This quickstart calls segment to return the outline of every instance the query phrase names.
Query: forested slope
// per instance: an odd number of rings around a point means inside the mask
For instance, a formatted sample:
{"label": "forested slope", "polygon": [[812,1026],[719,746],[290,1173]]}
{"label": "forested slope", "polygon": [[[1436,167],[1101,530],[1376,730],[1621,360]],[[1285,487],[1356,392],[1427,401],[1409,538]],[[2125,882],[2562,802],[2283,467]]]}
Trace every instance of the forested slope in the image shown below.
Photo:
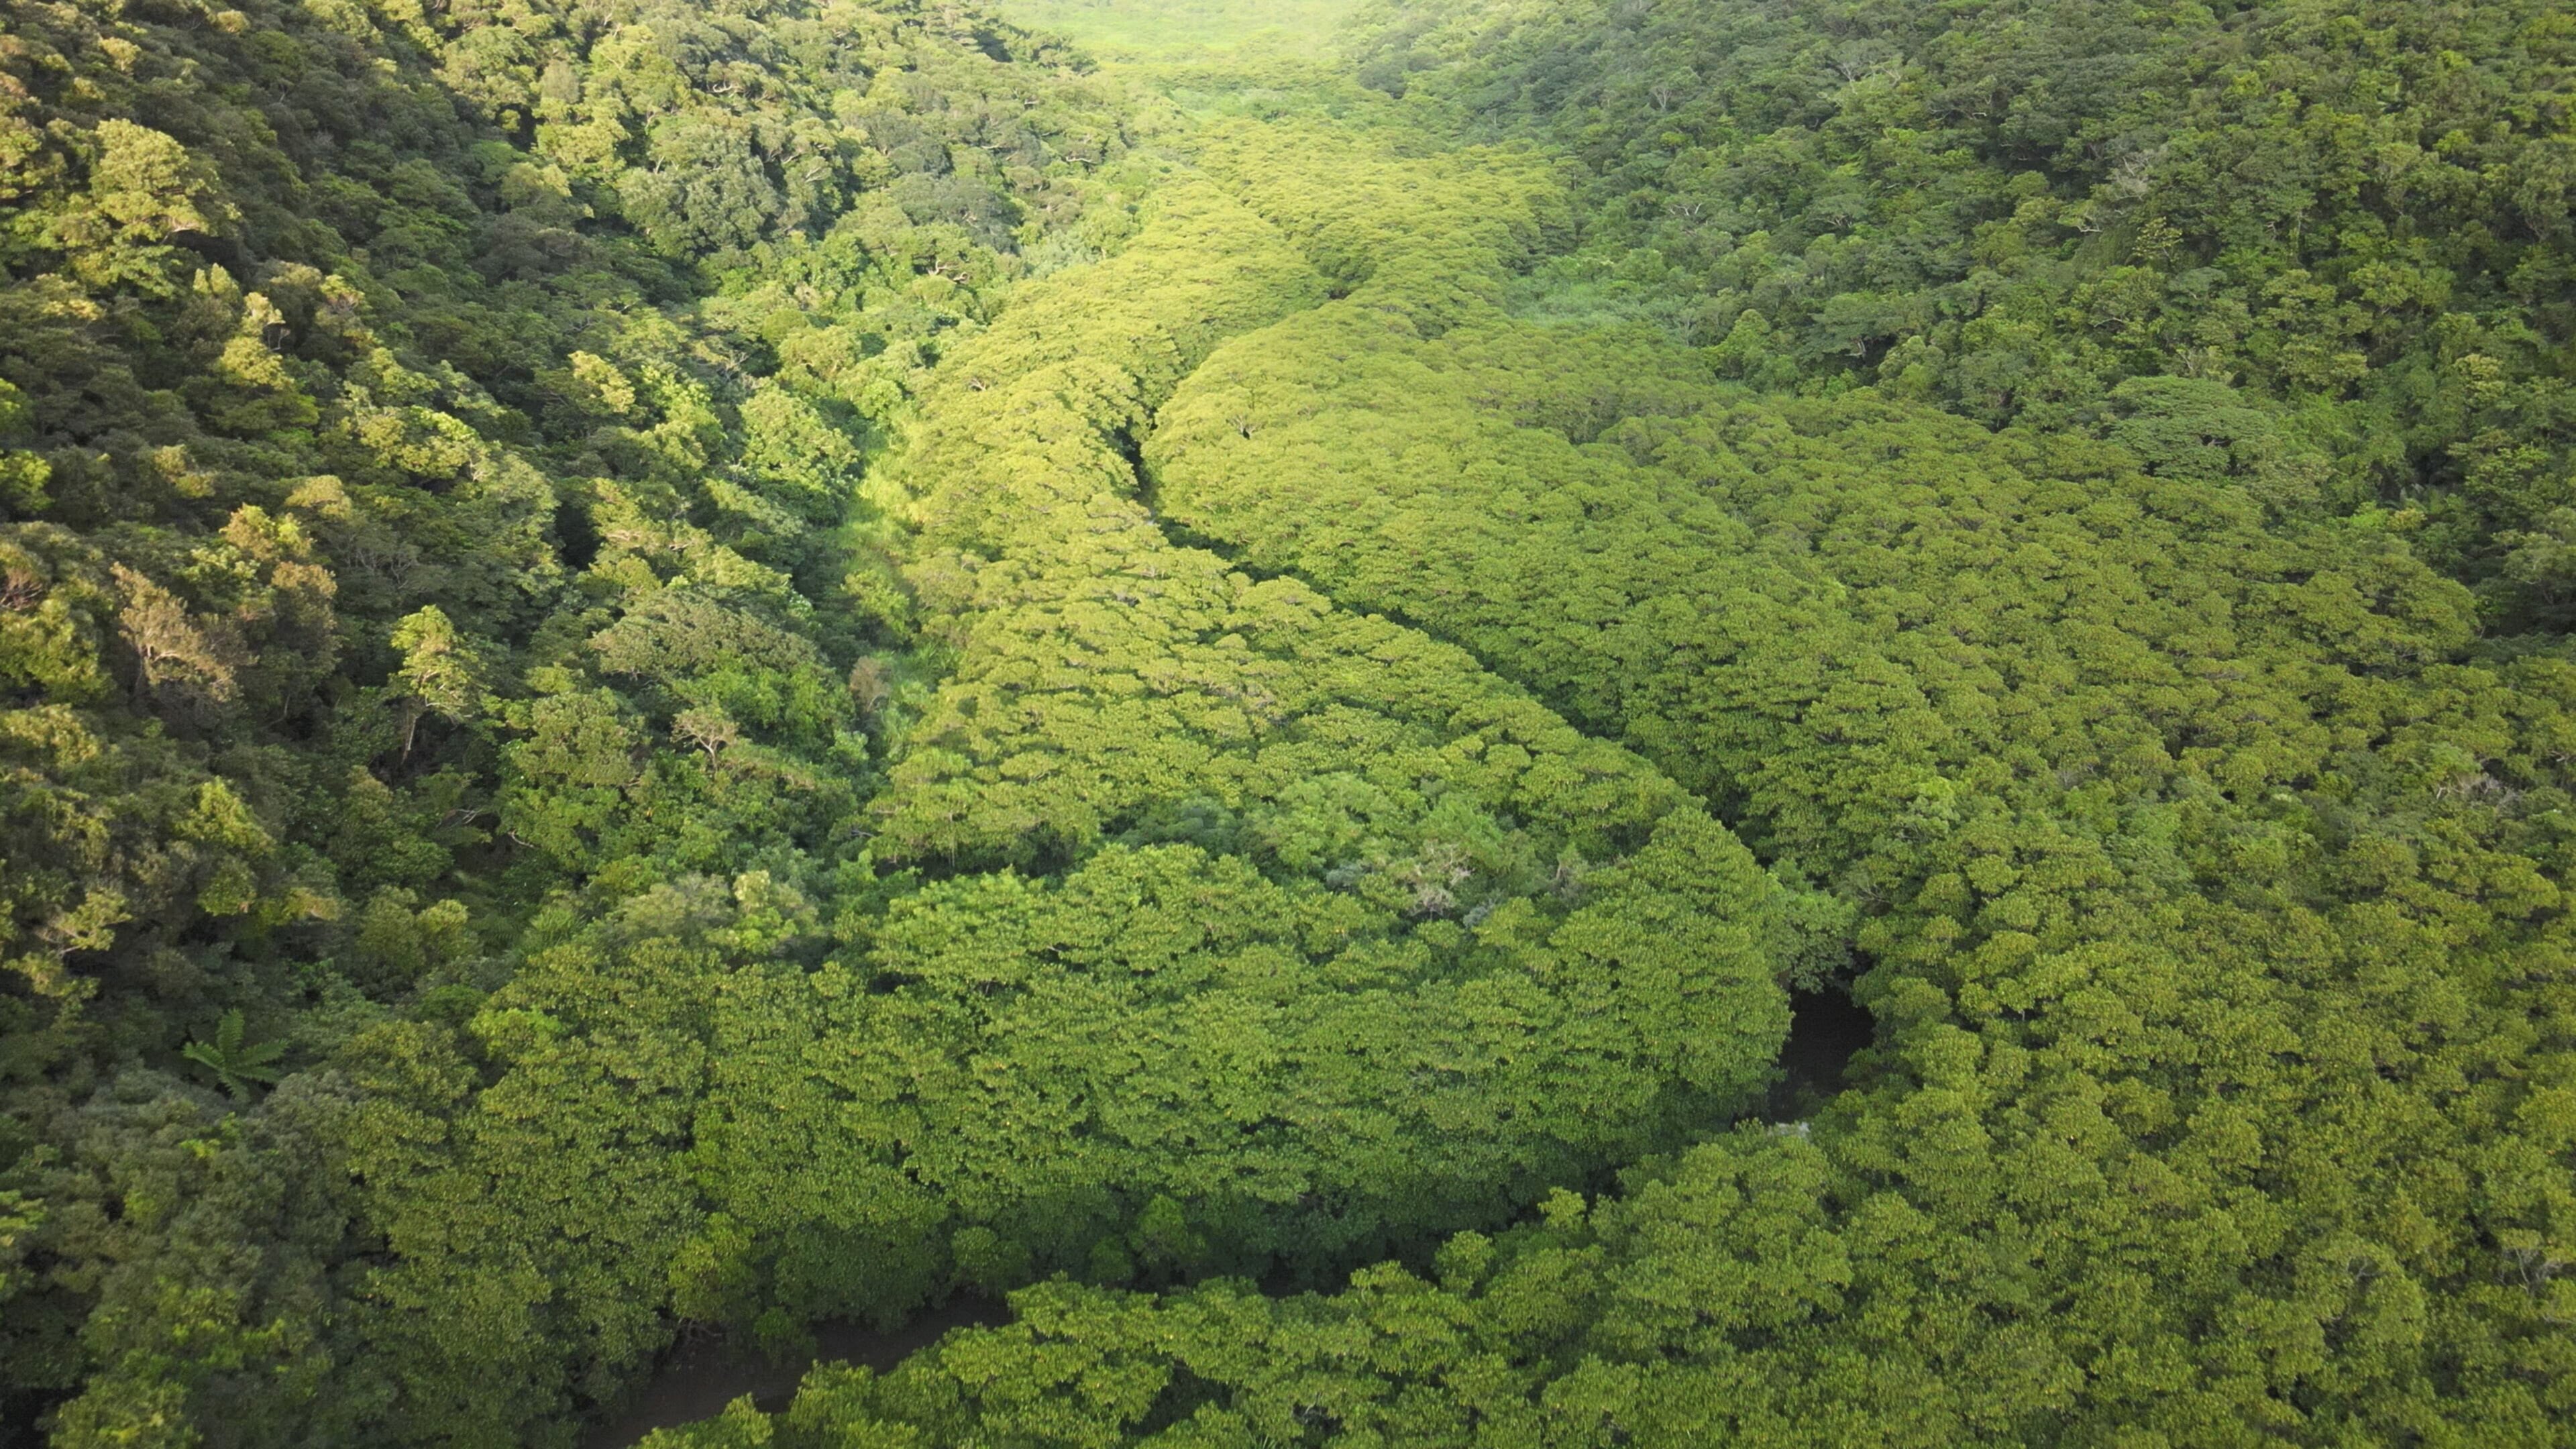
{"label": "forested slope", "polygon": [[[2565,915],[2576,685],[2563,619],[2566,18],[2552,9],[2269,0],[2239,8],[1384,0],[1327,33],[1330,7],[1055,0],[1030,7],[1126,54],[1112,65],[968,7],[905,1],[475,6],[147,3],[1,10],[0,651],[0,1441],[70,1445],[573,1444],[687,1338],[805,1361],[818,1321],[894,1323],[957,1292],[1009,1295],[1010,1322],[956,1333],[890,1372],[818,1364],[795,1399],[652,1435],[651,1445],[2567,1444],[2576,1414],[2576,954]],[[1761,1118],[1797,990],[1850,993],[1877,1024],[1843,1091],[1805,1121]]]}
{"label": "forested slope", "polygon": [[2566,626],[2569,295],[2571,16],[2552,0],[2460,5],[2303,0],[2110,7],[2073,0],[2013,0],[1964,8],[1887,1],[1841,4],[1391,0],[1368,9],[1353,55],[1361,78],[1475,134],[1546,134],[1580,159],[1585,242],[1532,280],[1545,309],[1653,317],[1737,377],[1815,392],[1867,384],[1991,423],[2098,432],[2142,412],[2275,455],[2274,431],[2291,435],[2290,474],[2340,513],[2371,503],[2431,561],[2477,583],[2510,620]]}
{"label": "forested slope", "polygon": [[889,737],[914,692],[911,614],[855,481],[938,349],[1013,276],[1091,254],[1129,227],[1116,93],[984,16],[916,8],[615,6],[377,11],[348,5],[27,6],[6,10],[6,567],[5,1028],[5,1432],[71,1442],[495,1442],[560,1434],[572,1395],[603,1395],[670,1335],[687,1251],[721,1266],[686,1158],[712,1000],[741,963],[820,959],[833,903],[873,878],[852,852]]}
{"label": "forested slope", "polygon": [[1226,1284],[1152,1300],[1067,1285],[1018,1297],[1019,1323],[963,1335],[888,1376],[823,1369],[775,1422],[744,1411],[674,1442],[1114,1443],[1358,1443],[2559,1442],[2566,1422],[2569,1026],[2560,890],[2571,672],[2554,640],[2480,645],[2476,602],[2375,523],[2336,518],[2268,486],[2270,457],[2183,429],[1991,427],[1879,391],[1767,394],[1728,383],[1670,332],[1515,317],[1507,209],[1442,203],[1443,179],[1482,164],[1346,118],[1203,125],[1192,158],[1316,259],[1339,295],[1217,347],[1160,411],[1142,453],[1156,504],[1189,537],[1461,643],[1595,731],[1621,736],[1714,802],[1790,880],[1822,882],[1859,918],[1846,941],[1881,1038],[1858,1087],[1792,1133],[1756,1124],[1631,1168],[1618,1195],[1552,1197],[1538,1217],[1322,1296],[1267,1300]]}
{"label": "forested slope", "polygon": [[[1791,895],[1659,771],[1571,728],[1457,649],[1166,542],[1137,503],[1128,452],[1152,408],[1223,338],[1322,300],[1327,283],[1266,221],[1166,162],[1123,162],[1127,100],[1037,41],[958,12],[588,10],[410,23],[291,8],[122,21],[30,8],[12,34],[19,86],[10,591],[12,940],[9,1417],[60,1442],[558,1442],[690,1322],[788,1347],[815,1316],[897,1316],[960,1283],[1002,1290],[1066,1269],[1109,1283],[1242,1270],[1323,1283],[1700,1131],[1760,1089],[1787,1021],[1782,973],[1802,942]],[[1007,283],[1103,253],[1029,290],[985,331]]]}

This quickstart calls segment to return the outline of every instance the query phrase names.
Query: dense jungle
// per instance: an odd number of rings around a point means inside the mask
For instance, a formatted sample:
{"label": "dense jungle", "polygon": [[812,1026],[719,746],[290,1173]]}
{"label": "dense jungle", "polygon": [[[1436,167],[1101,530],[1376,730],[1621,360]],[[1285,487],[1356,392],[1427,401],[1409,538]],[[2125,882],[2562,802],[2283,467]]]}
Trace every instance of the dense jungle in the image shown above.
{"label": "dense jungle", "polygon": [[[2516,0],[0,0],[0,1446],[820,1449],[2576,1446],[2576,202],[2576,4]],[[619,1427],[656,1382],[713,1356],[802,1378],[692,1422]],[[1814,1067],[1835,1021],[1865,1040]]]}

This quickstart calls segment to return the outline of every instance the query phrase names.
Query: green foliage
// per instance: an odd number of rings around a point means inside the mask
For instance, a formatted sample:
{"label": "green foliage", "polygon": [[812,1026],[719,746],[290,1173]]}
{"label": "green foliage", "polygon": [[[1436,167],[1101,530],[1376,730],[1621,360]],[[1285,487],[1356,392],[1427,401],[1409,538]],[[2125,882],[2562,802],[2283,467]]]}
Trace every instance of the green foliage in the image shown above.
{"label": "green foliage", "polygon": [[1096,53],[1186,62],[1213,48],[1261,53],[1284,52],[1312,55],[1326,53],[1338,24],[1354,7],[1349,0],[1145,0],[1008,0],[998,8],[1010,19],[1034,30],[1063,35]]}
{"label": "green foliage", "polygon": [[254,1084],[274,1084],[282,1074],[274,1064],[286,1053],[284,1044],[276,1042],[244,1043],[244,1018],[239,1010],[225,1012],[211,1041],[193,1041],[182,1049],[181,1056],[205,1068],[236,1100],[249,1101]]}
{"label": "green foliage", "polygon": [[[1387,1267],[1332,1295],[1266,1299],[1230,1283],[1139,1299],[1062,1285],[1020,1294],[1012,1327],[963,1334],[885,1378],[823,1370],[767,1429],[775,1442],[1351,1442],[2212,1443],[2454,1437],[2562,1443],[2570,1359],[2559,1308],[2570,1180],[2551,1123],[2576,1042],[2557,977],[2568,665],[2549,639],[2480,645],[2471,596],[2423,565],[2386,514],[2323,521],[2350,466],[2266,393],[2191,374],[2109,376],[2085,416],[1955,417],[1930,372],[1766,397],[1724,379],[1795,389],[1818,374],[1775,319],[1712,355],[1665,329],[1580,327],[1515,304],[1513,208],[1476,189],[1495,161],[1385,133],[1226,121],[1196,132],[1199,162],[1315,260],[1340,295],[1217,346],[1158,410],[1141,449],[1155,508],[1245,571],[1429,629],[1594,729],[1619,735],[1717,804],[1785,876],[1830,884],[1811,928],[1848,934],[1881,1038],[1852,1089],[1809,1123],[1749,1126],[1631,1166],[1619,1195],[1536,1194],[1537,1218],[1427,1255],[1437,1283]],[[1109,1282],[1193,1225],[1148,1210],[1131,1239],[1070,1269]],[[1211,790],[1169,827],[1232,839],[1256,804]],[[1598,918],[1660,935],[1651,909]]]}
{"label": "green foliage", "polygon": [[[731,1221],[758,1243],[797,1242],[818,1231],[896,1240],[939,1202],[962,1269],[1001,1289],[1036,1269],[1155,1281],[1220,1268],[1319,1275],[1523,1203],[1590,1165],[1631,1155],[1761,1084],[1787,1019],[1766,943],[1770,882],[1713,824],[1675,819],[1629,865],[1588,882],[1581,905],[1553,922],[1523,899],[1493,911],[1472,931],[1439,920],[1409,929],[1402,913],[1337,891],[1267,882],[1248,861],[1181,844],[1104,850],[1051,889],[1009,874],[952,882],[904,900],[877,929],[867,965],[764,986],[719,1018],[718,1081],[697,1138]],[[807,1309],[881,1308],[862,1280]]]}
{"label": "green foliage", "polygon": [[[594,1402],[670,1335],[671,1247],[618,1260],[646,1276],[535,1317],[524,1340],[472,1330],[509,1274],[570,1272],[543,1244],[568,1223],[495,1199],[486,1280],[439,1236],[442,1195],[508,1155],[458,1124],[583,1079],[576,1068],[508,1059],[511,987],[543,975],[549,911],[609,920],[617,903],[707,878],[775,880],[795,900],[870,878],[856,851],[879,752],[845,678],[863,656],[911,678],[907,598],[885,588],[893,530],[854,490],[952,331],[974,328],[1049,235],[1114,240],[1128,199],[1094,179],[1124,148],[1107,93],[1050,46],[952,9],[785,3],[709,18],[691,6],[339,7],[257,2],[244,8],[19,8],[0,43],[0,315],[0,935],[1,1188],[32,1212],[12,1245],[5,1401],[10,1434],[43,1420],[61,1442],[478,1442],[562,1433],[574,1389]],[[219,1160],[320,1215],[227,1205],[189,1242],[145,1200],[142,1138],[85,1124],[149,1100],[198,1105],[164,1071],[201,1075],[242,1101]],[[609,1161],[667,1179],[668,1143],[611,1092],[591,1118]],[[635,1210],[635,1242],[687,1242],[695,1220]],[[293,1280],[275,1291],[216,1251],[226,1241]],[[684,1035],[705,1017],[663,1015],[636,1029]],[[869,695],[881,734],[900,711]]]}
{"label": "green foliage", "polygon": [[[727,1044],[698,1142],[719,1201],[689,1262],[693,1292],[736,1303],[763,1290],[807,1313],[900,1310],[950,1272],[995,1290],[1057,1268],[1112,1281],[1182,1277],[1221,1266],[1319,1275],[1467,1220],[1493,1221],[1558,1182],[1667,1141],[1758,1088],[1784,1026],[1779,892],[1738,845],[1633,755],[1585,739],[1460,654],[1382,620],[1351,617],[1290,583],[1258,584],[1164,538],[1138,503],[1121,436],[1221,338],[1320,299],[1322,287],[1280,237],[1203,181],[1161,187],[1118,257],[1030,285],[994,325],[947,357],[894,473],[921,532],[909,570],[931,632],[950,641],[954,662],[895,755],[872,856],[942,868],[1012,867],[931,887],[862,922],[868,960],[746,992],[716,1028]],[[1071,868],[1054,890],[1019,872]],[[941,1258],[899,1246],[944,1237]]]}
{"label": "green foliage", "polygon": [[[2567,989],[2576,523],[2563,479],[2564,25],[2538,5],[1924,6],[1386,0],[1324,61],[1321,5],[1034,3],[1024,13],[1156,58],[1113,70],[974,8],[899,0],[386,4],[17,6],[0,62],[0,1443],[570,1445],[688,1336],[802,1353],[824,1319],[891,1326],[957,1292],[1009,1295],[1012,1315],[879,1371],[820,1364],[792,1403],[650,1435],[661,1445],[2567,1444],[2576,1398],[2576,998]],[[1839,1090],[1763,1121],[1796,989],[1850,992],[1876,1024]]]}
{"label": "green foliage", "polygon": [[[2237,1322],[2360,1312],[2299,1297],[2314,1234],[2375,1255],[2399,1239],[2452,1244],[2388,1280],[2388,1314],[2478,1297],[2493,1227],[2472,1200],[2399,1184],[2474,1178],[2519,1108],[2450,1111],[2395,1086],[2361,1125],[2324,1039],[2419,1032],[2349,994],[2357,971],[2394,970],[2446,1002],[2444,1041],[2557,1073],[2563,1026],[2524,1035],[2556,934],[2547,817],[2569,784],[2549,757],[2565,724],[2564,665],[2552,651],[2473,657],[2470,603],[2377,527],[2304,523],[2264,416],[2187,379],[2124,383],[2110,447],[2019,427],[1999,433],[1880,395],[1784,402],[1728,390],[1652,334],[1567,334],[1485,309],[1389,331],[1411,298],[1374,286],[1221,348],[1166,407],[1146,459],[1170,515],[1264,571],[1286,571],[1458,638],[1590,724],[1620,732],[1739,817],[1756,848],[1836,885],[1874,969],[1858,983],[1888,1042],[1866,1096],[1846,1096],[1814,1133],[1839,1177],[1831,1229],[1849,1249],[1897,1202],[1946,1242],[2057,1242],[2014,1288],[1972,1273],[1950,1290],[1998,1326],[1929,1355],[1877,1337],[1868,1308],[1834,1316],[1777,1392],[1837,1406],[1823,1438],[1893,1443],[2155,1423],[2176,1443],[2309,1394],[2315,1423],[2375,1423],[2377,1413],[2538,1422],[2549,1411],[2504,1382],[2444,1380],[2436,1363],[2526,1361],[2536,1321],[2502,1301],[2396,1331],[2406,1348],[2381,1360],[2350,1353],[2130,1381],[2107,1365],[2212,1354]],[[1676,1443],[1798,1421],[1801,1411],[1735,1408],[1635,1432]],[[2212,1255],[2211,1222],[2184,1201],[2283,1224]],[[2177,1126],[2223,1120],[2244,1134],[2232,1159]],[[2143,1213],[2118,1196],[2150,1178],[2185,1196]],[[1288,214],[1330,187],[1288,185],[1255,194]],[[1641,1391],[1622,1415],[1691,1400],[1679,1389]],[[1600,1332],[1634,1331],[1641,1309],[1604,1306]],[[2164,1310],[2144,1314],[2110,1283],[2127,1282]],[[1309,142],[1289,171],[1335,164]],[[2226,1108],[2237,1082],[2272,1106]],[[2046,1337],[2025,1305],[2053,1303]],[[1678,1259],[1646,1271],[1690,1282]]]}
{"label": "green foliage", "polygon": [[1588,221],[1582,247],[1538,270],[1520,294],[1534,313],[1635,317],[1716,352],[1737,377],[1814,394],[1872,382],[1990,422],[2101,431],[2129,408],[2120,394],[2136,380],[2185,379],[2332,462],[2327,500],[2338,509],[2380,500],[2420,519],[2428,558],[2482,584],[2493,607],[2518,624],[2552,607],[2503,566],[2510,538],[2557,506],[2568,469],[2564,204],[2567,152],[2556,122],[2570,87],[2566,17],[2546,2],[2452,7],[2335,0],[2127,7],[2017,0],[1963,14],[1915,4],[1512,4],[1379,0],[1348,40],[1360,78],[1441,124],[1478,136],[1542,133],[1580,160]]}

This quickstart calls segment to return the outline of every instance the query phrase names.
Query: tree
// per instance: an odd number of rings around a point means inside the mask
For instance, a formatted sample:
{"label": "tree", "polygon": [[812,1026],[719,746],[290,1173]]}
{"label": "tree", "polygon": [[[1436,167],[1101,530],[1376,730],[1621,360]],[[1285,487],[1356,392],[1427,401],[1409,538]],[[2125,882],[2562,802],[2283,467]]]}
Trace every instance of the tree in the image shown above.
{"label": "tree", "polygon": [[285,1055],[286,1045],[276,1042],[244,1043],[244,1014],[237,1009],[226,1012],[218,1024],[213,1039],[192,1041],[180,1052],[186,1059],[206,1068],[237,1101],[249,1102],[253,1084],[275,1084],[282,1074],[274,1064]]}
{"label": "tree", "polygon": [[476,648],[461,637],[444,611],[430,604],[397,622],[389,640],[403,655],[395,676],[407,699],[401,754],[407,759],[414,744],[420,719],[430,713],[460,724],[479,715],[485,667]]}
{"label": "tree", "polygon": [[192,614],[178,596],[137,570],[120,563],[110,566],[120,603],[119,631],[138,660],[134,694],[138,703],[157,696],[168,696],[194,718],[208,718],[237,699],[236,653],[218,627]]}

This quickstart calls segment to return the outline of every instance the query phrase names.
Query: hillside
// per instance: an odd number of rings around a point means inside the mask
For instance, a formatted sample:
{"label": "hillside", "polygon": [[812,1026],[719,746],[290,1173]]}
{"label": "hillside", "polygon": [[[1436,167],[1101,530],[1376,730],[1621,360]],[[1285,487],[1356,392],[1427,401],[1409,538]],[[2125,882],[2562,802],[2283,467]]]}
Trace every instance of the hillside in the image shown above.
{"label": "hillside", "polygon": [[[571,1446],[708,1340],[810,1369],[799,1392],[643,1438],[651,1446],[2566,1444],[2576,1409],[2576,948],[2565,907],[2576,747],[2567,435],[2571,17],[2558,8],[2282,0],[2175,6],[1208,0],[451,4],[11,4],[0,40],[0,515],[0,1444]],[[1006,1303],[888,1370],[816,1359],[817,1329]],[[1872,1037],[1822,1098],[1778,1087],[1797,1024],[1849,999]]]}

